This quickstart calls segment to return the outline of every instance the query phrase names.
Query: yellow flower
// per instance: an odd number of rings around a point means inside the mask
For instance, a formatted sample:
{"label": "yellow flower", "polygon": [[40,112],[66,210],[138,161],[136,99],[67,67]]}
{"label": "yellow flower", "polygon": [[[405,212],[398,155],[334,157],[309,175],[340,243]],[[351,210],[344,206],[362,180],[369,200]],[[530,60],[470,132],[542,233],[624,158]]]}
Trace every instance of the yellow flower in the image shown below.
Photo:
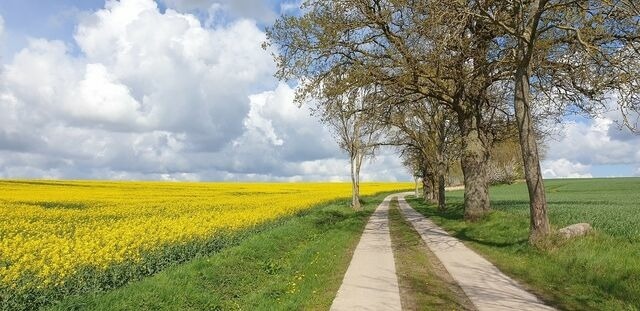
{"label": "yellow flower", "polygon": [[[42,181],[24,182],[0,181],[0,282],[11,286],[61,286],[81,268],[86,267],[103,271],[116,264],[125,263],[144,263],[144,256],[169,246],[180,245],[187,247],[231,231],[240,230],[301,211],[323,202],[350,195],[350,183],[201,183]],[[385,183],[370,183],[361,185],[361,195],[411,188],[411,184]],[[34,278],[34,282],[18,282],[23,278]]]}

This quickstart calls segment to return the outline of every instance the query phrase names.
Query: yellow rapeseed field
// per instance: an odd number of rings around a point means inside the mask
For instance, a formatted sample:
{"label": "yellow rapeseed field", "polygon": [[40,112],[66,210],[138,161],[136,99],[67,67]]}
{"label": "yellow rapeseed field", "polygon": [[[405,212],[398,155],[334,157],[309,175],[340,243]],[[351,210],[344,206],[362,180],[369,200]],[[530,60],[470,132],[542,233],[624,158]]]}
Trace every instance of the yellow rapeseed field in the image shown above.
{"label": "yellow rapeseed field", "polygon": [[[63,286],[84,268],[99,273],[119,264],[142,265],[148,256],[168,249],[183,250],[189,245],[295,213],[323,202],[350,195],[350,184],[340,183],[202,183],[122,182],[48,181],[0,181],[0,287],[19,292],[29,289],[37,290]],[[362,184],[362,195],[410,188],[410,184],[386,183]]]}

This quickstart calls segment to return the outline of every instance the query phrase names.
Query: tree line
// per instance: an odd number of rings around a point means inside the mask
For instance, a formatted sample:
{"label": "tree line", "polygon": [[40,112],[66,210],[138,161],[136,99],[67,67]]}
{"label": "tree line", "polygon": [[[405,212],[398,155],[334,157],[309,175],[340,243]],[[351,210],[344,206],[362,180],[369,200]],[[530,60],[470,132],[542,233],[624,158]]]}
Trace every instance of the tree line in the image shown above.
{"label": "tree line", "polygon": [[619,112],[621,126],[637,130],[640,78],[640,5],[633,0],[308,0],[303,2],[299,13],[280,17],[267,31],[267,45],[274,47],[279,79],[297,81],[296,102],[312,103],[317,114],[335,130],[341,147],[350,154],[354,189],[353,207],[360,207],[357,192],[361,161],[382,144],[398,146],[405,164],[422,178],[426,194],[438,202],[439,208],[445,209],[444,186],[448,170],[458,162],[463,175],[465,220],[475,221],[490,211],[489,180],[500,168],[495,166],[496,150],[516,146],[529,193],[530,207],[530,241],[534,243],[550,233],[543,179],[540,164],[540,145],[545,123],[573,112],[592,118],[615,109]]}

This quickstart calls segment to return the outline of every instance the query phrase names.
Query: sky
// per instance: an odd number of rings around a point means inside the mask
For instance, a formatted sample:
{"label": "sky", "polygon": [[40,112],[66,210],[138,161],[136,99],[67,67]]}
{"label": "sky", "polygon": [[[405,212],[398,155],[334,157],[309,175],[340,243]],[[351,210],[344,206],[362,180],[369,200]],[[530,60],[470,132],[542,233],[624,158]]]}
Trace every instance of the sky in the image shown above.
{"label": "sky", "polygon": [[[270,51],[260,48],[265,39],[264,29],[280,15],[292,12],[299,6],[298,0],[124,0],[120,1],[86,0],[1,0],[0,8],[0,178],[38,178],[251,181],[335,181],[348,179],[348,159],[337,146],[329,130],[312,117],[307,106],[298,107],[293,101],[294,86],[274,79],[275,66]],[[618,128],[615,112],[594,120],[571,119],[547,143],[543,171],[546,178],[640,176],[640,137]],[[386,181],[409,180],[410,176],[392,150],[382,150],[363,170],[363,181]]]}

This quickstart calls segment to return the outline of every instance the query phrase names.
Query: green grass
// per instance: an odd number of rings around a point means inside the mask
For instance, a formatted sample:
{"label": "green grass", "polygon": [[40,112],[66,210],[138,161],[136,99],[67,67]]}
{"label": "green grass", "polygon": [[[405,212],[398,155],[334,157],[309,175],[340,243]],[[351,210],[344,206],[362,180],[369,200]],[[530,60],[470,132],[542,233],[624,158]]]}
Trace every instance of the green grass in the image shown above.
{"label": "green grass", "polygon": [[469,223],[462,220],[463,191],[448,192],[448,211],[438,212],[435,206],[427,205],[416,199],[408,200],[412,206],[495,263],[501,270],[526,284],[534,292],[553,305],[565,310],[640,310],[640,205],[640,178],[621,178],[617,179],[551,180],[545,182],[552,226],[556,229],[573,223],[588,222],[594,226],[595,232],[588,236],[543,249],[532,247],[528,244],[528,199],[526,185],[520,184],[493,187],[490,193],[494,211],[477,223]]}
{"label": "green grass", "polygon": [[381,195],[365,198],[364,211],[356,212],[347,207],[347,201],[341,201],[315,208],[298,217],[293,217],[271,228],[252,235],[236,246],[227,248],[212,256],[198,258],[187,263],[167,269],[152,276],[111,291],[73,296],[56,303],[49,309],[58,310],[263,310],[286,309],[323,310],[328,309],[341,283],[344,274],[368,217],[386,195]]}
{"label": "green grass", "polygon": [[416,231],[403,217],[398,209],[398,202],[395,198],[391,203],[389,214],[389,226],[398,278],[403,309],[408,310],[473,310],[473,306],[453,280],[434,254],[429,249]]}

